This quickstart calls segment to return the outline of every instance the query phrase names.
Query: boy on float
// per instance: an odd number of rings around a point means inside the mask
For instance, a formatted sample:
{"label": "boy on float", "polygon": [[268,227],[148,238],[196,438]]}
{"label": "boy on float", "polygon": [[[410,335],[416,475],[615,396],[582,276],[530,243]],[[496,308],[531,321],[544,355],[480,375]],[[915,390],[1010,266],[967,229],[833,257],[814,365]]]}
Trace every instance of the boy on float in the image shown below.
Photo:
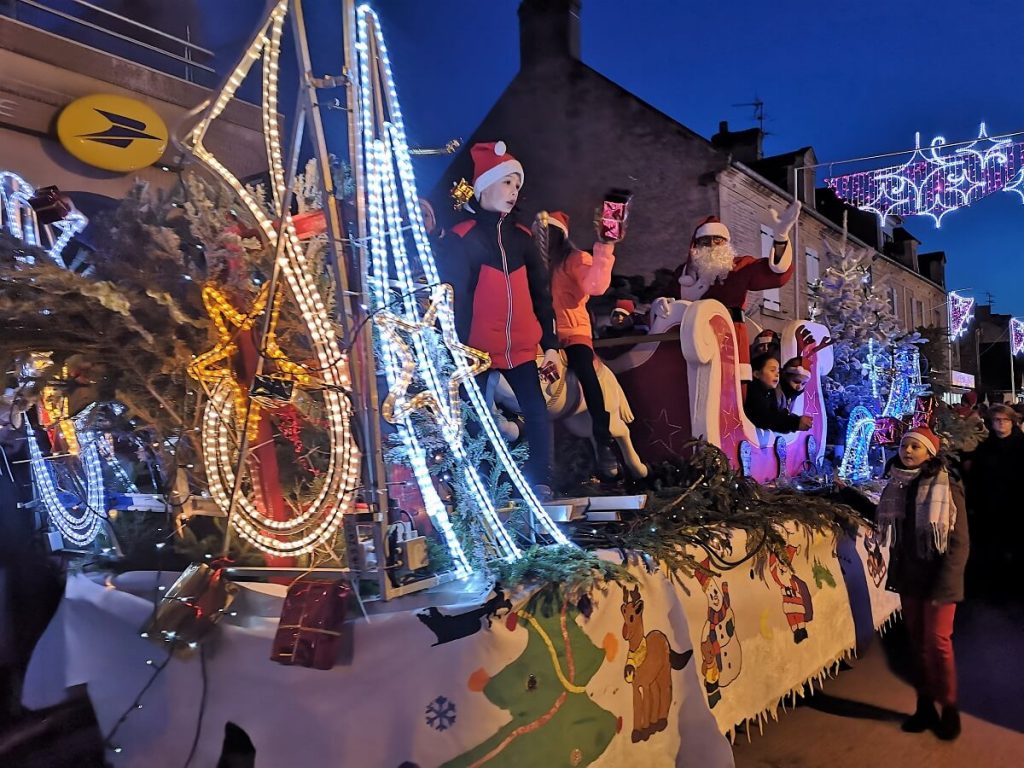
{"label": "boy on float", "polygon": [[744,405],[745,414],[756,427],[778,433],[789,433],[809,430],[814,423],[809,415],[798,416],[789,412],[784,406],[782,395],[778,388],[780,377],[780,365],[778,359],[772,355],[767,353],[754,358],[752,363],[753,379],[748,385]]}
{"label": "boy on float", "polygon": [[542,390],[536,360],[538,344],[544,351],[544,375],[557,377],[558,344],[547,269],[534,244],[531,230],[514,220],[513,212],[525,177],[522,165],[508,152],[504,142],[474,144],[470,150],[474,166],[473,185],[477,211],[466,206],[472,216],[454,226],[444,239],[438,266],[442,280],[453,285],[455,300],[455,323],[461,341],[491,355],[491,370],[483,376],[503,375],[516,396],[522,412],[529,453],[524,472],[542,501],[551,497],[551,460],[553,449],[553,432]]}

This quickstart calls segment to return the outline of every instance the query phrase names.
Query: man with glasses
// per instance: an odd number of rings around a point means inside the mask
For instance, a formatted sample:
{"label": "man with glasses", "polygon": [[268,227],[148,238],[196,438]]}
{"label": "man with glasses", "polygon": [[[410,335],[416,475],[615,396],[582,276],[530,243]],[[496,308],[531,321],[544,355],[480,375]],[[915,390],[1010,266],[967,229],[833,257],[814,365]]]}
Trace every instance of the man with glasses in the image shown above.
{"label": "man with glasses", "polygon": [[[700,223],[693,234],[687,259],[676,272],[680,288],[679,298],[690,301],[702,299],[716,299],[727,307],[735,324],[738,362],[742,381],[750,380],[750,347],[744,319],[744,312],[749,292],[782,287],[794,275],[794,262],[788,236],[799,215],[801,204],[795,201],[780,214],[773,209],[769,210],[775,225],[774,245],[767,258],[736,254],[731,243],[730,231],[716,216],[709,216]],[[667,312],[668,308],[665,302],[661,302],[654,308],[660,312]]]}

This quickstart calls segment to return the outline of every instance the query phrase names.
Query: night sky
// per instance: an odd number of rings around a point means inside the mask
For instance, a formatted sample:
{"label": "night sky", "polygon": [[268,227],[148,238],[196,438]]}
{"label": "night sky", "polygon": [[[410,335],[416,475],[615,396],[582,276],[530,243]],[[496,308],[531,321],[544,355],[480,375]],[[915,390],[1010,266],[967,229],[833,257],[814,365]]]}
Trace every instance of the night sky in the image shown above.
{"label": "night sky", "polygon": [[[1024,105],[1019,86],[1021,56],[1017,36],[1024,20],[1024,5],[1018,0],[991,0],[970,10],[960,0],[863,0],[857,3],[734,0],[727,2],[584,0],[582,11],[582,58],[587,64],[702,135],[710,137],[723,119],[735,130],[754,126],[752,107],[735,105],[761,98],[767,107],[765,154],[776,154],[811,144],[822,163],[911,148],[918,130],[924,143],[941,134],[949,141],[972,140],[983,120],[992,135],[1024,130]],[[468,137],[518,70],[517,0],[378,0],[374,5],[381,14],[411,142],[425,146],[439,146],[452,137]],[[996,311],[1024,315],[1024,206],[1016,193],[1000,193],[946,216],[939,231],[927,217],[907,218],[905,225],[922,242],[921,251],[946,250],[948,288],[967,289],[983,303],[991,291]],[[236,57],[258,16],[257,0],[200,1],[206,17],[199,40],[229,58]],[[316,70],[341,71],[332,61],[340,42],[340,1],[306,0]],[[444,159],[424,158],[416,161],[421,188],[430,188],[447,163]]]}

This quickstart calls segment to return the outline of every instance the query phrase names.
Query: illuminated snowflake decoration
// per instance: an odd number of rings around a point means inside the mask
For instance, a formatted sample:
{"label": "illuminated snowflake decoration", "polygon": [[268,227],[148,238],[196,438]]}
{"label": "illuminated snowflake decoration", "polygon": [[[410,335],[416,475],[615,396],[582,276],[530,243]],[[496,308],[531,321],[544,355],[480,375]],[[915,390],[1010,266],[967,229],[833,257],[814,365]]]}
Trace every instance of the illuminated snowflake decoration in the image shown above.
{"label": "illuminated snowflake decoration", "polygon": [[1011,318],[1010,323],[1011,345],[1011,354],[1016,355],[1021,354],[1024,350],[1024,321],[1017,318]]}
{"label": "illuminated snowflake decoration", "polygon": [[451,727],[455,722],[456,718],[456,707],[454,703],[443,696],[439,696],[428,704],[425,711],[426,715],[426,724],[438,731],[444,731]]}
{"label": "illuminated snowflake decoration", "polygon": [[988,137],[986,127],[982,122],[978,138],[969,144],[950,149],[942,136],[935,137],[927,147],[922,148],[919,132],[915,137],[915,148],[909,160],[902,165],[844,175],[825,179],[825,184],[833,189],[839,197],[860,209],[875,212],[882,221],[888,216],[930,216],[939,228],[942,218],[950,212],[972,204],[984,197],[1000,191],[1015,192],[1024,198],[1024,142],[1013,143],[1009,138],[995,139]]}
{"label": "illuminated snowflake decoration", "polygon": [[975,299],[970,297],[964,297],[955,292],[950,292],[948,304],[949,320],[949,334],[951,340],[957,340],[966,330],[973,317],[973,312],[975,304]]}

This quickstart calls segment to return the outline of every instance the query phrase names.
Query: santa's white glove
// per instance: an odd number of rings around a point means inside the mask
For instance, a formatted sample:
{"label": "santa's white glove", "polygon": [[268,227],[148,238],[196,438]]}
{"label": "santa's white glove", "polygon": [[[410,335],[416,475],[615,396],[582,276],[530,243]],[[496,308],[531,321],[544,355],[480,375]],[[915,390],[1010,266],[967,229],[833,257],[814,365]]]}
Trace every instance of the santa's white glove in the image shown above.
{"label": "santa's white glove", "polygon": [[671,313],[674,300],[666,297],[660,297],[655,299],[651,306],[650,312],[652,317],[668,318]]}
{"label": "santa's white glove", "polygon": [[774,230],[774,237],[775,241],[783,241],[788,240],[790,231],[797,221],[802,206],[799,200],[796,200],[780,214],[773,208],[769,208],[769,212],[775,225]]}

